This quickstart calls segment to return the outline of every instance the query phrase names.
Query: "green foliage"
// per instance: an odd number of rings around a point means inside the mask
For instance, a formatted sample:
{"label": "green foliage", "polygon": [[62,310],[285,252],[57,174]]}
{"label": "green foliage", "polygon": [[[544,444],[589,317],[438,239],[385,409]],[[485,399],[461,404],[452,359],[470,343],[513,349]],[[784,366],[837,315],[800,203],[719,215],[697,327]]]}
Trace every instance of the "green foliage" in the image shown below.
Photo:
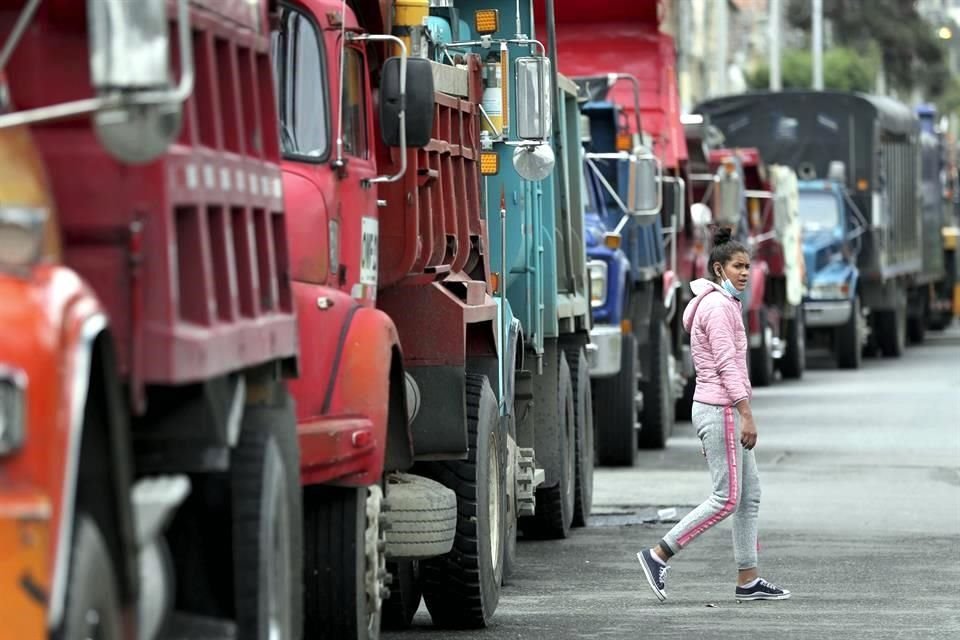
{"label": "green foliage", "polygon": [[960,116],[960,78],[953,77],[947,82],[943,93],[937,102],[938,111],[942,114],[947,115],[954,113]]}
{"label": "green foliage", "polygon": [[[875,57],[862,54],[847,48],[834,48],[824,52],[824,85],[826,89],[867,92],[872,90],[877,67]],[[805,50],[785,50],[781,57],[781,80],[784,88],[807,89],[812,86],[812,62],[810,52]],[[751,89],[765,89],[769,87],[769,68],[765,65],[760,65],[747,79]]]}
{"label": "green foliage", "polygon": [[[938,96],[946,87],[948,76],[946,69],[944,47],[935,34],[935,29],[920,16],[913,1],[907,0],[823,0],[824,18],[832,23],[836,40],[841,45],[857,51],[878,50],[882,58],[884,69],[891,84],[901,89],[921,87],[931,96]],[[809,32],[811,27],[811,2],[807,0],[791,0],[787,7],[787,19],[791,25]]]}

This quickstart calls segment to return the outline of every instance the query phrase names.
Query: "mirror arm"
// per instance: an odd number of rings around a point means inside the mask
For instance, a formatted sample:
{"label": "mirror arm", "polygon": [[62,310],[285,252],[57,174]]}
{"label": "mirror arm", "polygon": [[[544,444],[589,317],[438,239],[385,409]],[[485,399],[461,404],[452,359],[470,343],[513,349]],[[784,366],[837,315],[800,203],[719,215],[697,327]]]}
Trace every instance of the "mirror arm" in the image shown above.
{"label": "mirror arm", "polygon": [[[487,113],[483,107],[482,104],[478,104],[481,116],[485,120],[487,124],[492,130],[496,131],[498,128],[492,121]],[[495,142],[498,138],[493,138],[492,138]],[[502,134],[499,138],[500,139],[502,139]]]}
{"label": "mirror arm", "polygon": [[502,43],[521,45],[536,45],[540,50],[540,55],[546,57],[546,47],[539,40],[524,38],[500,39],[481,40],[441,43],[440,48],[445,51],[448,49],[455,49],[480,46],[487,48],[494,44]]}
{"label": "mirror arm", "polygon": [[4,44],[2,52],[0,52],[0,72],[4,71],[8,62],[34,15],[41,1],[42,0],[29,0],[22,10],[7,40]]}
{"label": "mirror arm", "polygon": [[401,106],[398,116],[399,122],[400,148],[400,167],[397,173],[392,175],[378,176],[367,181],[369,184],[388,183],[399,181],[405,174],[407,169],[406,111],[406,89],[408,52],[405,43],[400,38],[389,34],[351,34],[347,38],[352,41],[388,41],[397,44],[401,49],[400,76],[400,98]]}
{"label": "mirror arm", "polygon": [[629,215],[630,212],[627,206],[623,202],[612,186],[602,174],[591,157],[587,156],[603,155],[607,154],[585,154],[585,161],[591,170],[614,200],[621,210],[623,214]]}

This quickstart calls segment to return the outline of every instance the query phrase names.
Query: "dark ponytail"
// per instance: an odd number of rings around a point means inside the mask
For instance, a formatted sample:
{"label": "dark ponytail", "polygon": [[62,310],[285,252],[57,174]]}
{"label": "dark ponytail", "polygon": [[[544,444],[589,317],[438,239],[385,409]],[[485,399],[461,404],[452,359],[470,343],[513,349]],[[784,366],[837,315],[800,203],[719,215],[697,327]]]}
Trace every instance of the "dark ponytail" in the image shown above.
{"label": "dark ponytail", "polygon": [[741,243],[732,239],[732,229],[727,227],[720,226],[716,226],[713,230],[712,246],[707,267],[708,269],[708,277],[713,280],[717,279],[716,273],[713,266],[718,262],[722,265],[726,265],[733,257],[736,253],[744,253],[750,255],[749,250]]}

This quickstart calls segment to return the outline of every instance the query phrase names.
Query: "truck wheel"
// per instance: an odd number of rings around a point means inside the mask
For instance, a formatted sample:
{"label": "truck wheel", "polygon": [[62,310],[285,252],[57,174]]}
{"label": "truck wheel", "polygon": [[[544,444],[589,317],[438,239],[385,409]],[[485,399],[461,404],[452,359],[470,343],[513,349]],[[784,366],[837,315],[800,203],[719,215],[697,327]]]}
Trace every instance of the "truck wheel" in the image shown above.
{"label": "truck wheel", "polygon": [[566,350],[571,373],[571,382],[574,395],[575,437],[575,478],[573,526],[578,527],[586,526],[592,506],[594,459],[594,431],[593,412],[588,363],[584,351],[580,346]]}
{"label": "truck wheel", "polygon": [[750,376],[752,385],[758,387],[768,386],[773,382],[774,370],[774,364],[771,341],[772,333],[769,327],[767,309],[761,308],[759,312],[759,320],[761,340],[761,344],[757,347],[750,348]]}
{"label": "truck wheel", "polygon": [[801,379],[804,371],[806,362],[805,343],[805,326],[802,306],[796,310],[796,316],[787,320],[785,324],[786,338],[786,349],[779,366],[782,376],[786,379]]}
{"label": "truck wheel", "polygon": [[302,634],[302,507],[299,474],[299,454],[295,419],[289,395],[284,391],[280,406],[251,406],[246,408],[239,439],[231,458],[233,551],[237,636],[241,640],[264,640],[275,638],[300,638]]}
{"label": "truck wheel", "polygon": [[403,630],[409,628],[418,609],[422,598],[419,563],[413,559],[387,563],[387,570],[393,577],[390,598],[383,602],[382,621],[383,628],[393,630]]}
{"label": "truck wheel", "polygon": [[683,395],[676,401],[675,408],[675,416],[677,420],[691,420],[692,416],[692,408],[696,385],[696,380],[695,376],[691,376],[686,382],[684,386]]}
{"label": "truck wheel", "polygon": [[386,571],[383,533],[379,525],[379,487],[340,487],[318,485],[305,487],[303,491],[305,551],[304,564],[305,596],[305,624],[307,637],[326,636],[354,640],[374,640],[379,637]]}
{"label": "truck wheel", "polygon": [[633,466],[637,448],[637,373],[638,361],[636,339],[631,333],[623,334],[621,354],[621,366],[618,374],[609,378],[603,378],[593,381],[594,402],[594,423],[596,427],[597,462],[603,466]]}
{"label": "truck wheel", "polygon": [[842,369],[858,369],[861,365],[863,350],[861,344],[862,340],[860,314],[861,316],[861,305],[859,297],[855,297],[852,307],[852,311],[847,322],[834,330],[834,350],[837,361],[838,367]]}
{"label": "truck wheel", "polygon": [[928,319],[930,315],[929,302],[929,296],[924,292],[916,302],[910,307],[919,307],[912,313],[908,312],[907,319],[907,337],[910,344],[921,344],[924,342],[925,332],[929,323]]}
{"label": "truck wheel", "polygon": [[897,309],[875,312],[877,340],[881,351],[884,356],[890,358],[898,358],[904,353],[906,340],[905,310]]}
{"label": "truck wheel", "polygon": [[558,539],[567,537],[572,523],[574,507],[575,459],[575,440],[574,399],[570,371],[565,355],[562,351],[559,356],[558,381],[556,400],[559,402],[561,427],[557,432],[559,468],[551,475],[548,470],[547,476],[558,477],[559,481],[556,486],[536,489],[535,497],[536,509],[533,518],[525,518],[520,522],[523,533],[533,538],[548,539]]}
{"label": "truck wheel", "polygon": [[101,532],[93,519],[81,512],[76,517],[66,604],[62,627],[55,637],[59,640],[85,640],[92,637],[101,640],[119,640],[123,637],[120,613],[120,605],[114,569]]}
{"label": "truck wheel", "polygon": [[672,432],[675,419],[675,403],[672,397],[672,383],[670,379],[670,344],[666,326],[659,322],[651,331],[648,353],[650,360],[650,378],[643,385],[644,402],[639,437],[639,446],[645,449],[661,449],[665,447]]}
{"label": "truck wheel", "polygon": [[494,614],[499,600],[502,581],[505,510],[505,461],[500,460],[502,449],[499,427],[499,405],[485,375],[467,374],[466,383],[468,418],[468,459],[424,464],[425,473],[454,490],[457,496],[458,525],[452,551],[444,556],[423,561],[421,565],[424,598],[435,625],[448,628],[477,628],[486,626]]}

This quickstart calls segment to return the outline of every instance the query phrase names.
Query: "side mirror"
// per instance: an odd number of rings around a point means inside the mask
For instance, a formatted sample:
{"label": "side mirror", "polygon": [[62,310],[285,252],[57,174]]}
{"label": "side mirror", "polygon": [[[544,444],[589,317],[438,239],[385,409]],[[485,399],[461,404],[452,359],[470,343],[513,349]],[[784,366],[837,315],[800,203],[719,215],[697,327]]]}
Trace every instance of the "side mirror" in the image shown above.
{"label": "side mirror", "polygon": [[422,148],[430,142],[432,136],[434,117],[434,85],[431,64],[426,58],[411,57],[407,59],[405,99],[401,90],[401,57],[392,57],[384,62],[381,76],[380,95],[380,126],[382,142],[389,147],[402,147],[400,132],[400,112],[405,111],[406,146],[413,148]]}
{"label": "side mirror", "polygon": [[716,214],[716,220],[719,224],[736,227],[740,220],[742,196],[741,187],[739,176],[736,172],[731,173],[721,170],[718,174],[718,179],[714,186],[714,202]]}
{"label": "side mirror", "polygon": [[702,227],[710,224],[713,220],[713,215],[709,206],[703,203],[698,202],[691,204],[690,211],[691,220],[695,226]]}
{"label": "side mirror", "polygon": [[169,86],[170,45],[165,0],[143,0],[136,2],[119,2],[107,0],[89,0],[87,7],[89,24],[90,66],[92,84],[98,91],[163,89]]}
{"label": "side mirror", "polygon": [[641,224],[655,222],[661,210],[663,197],[662,190],[662,166],[658,158],[644,149],[637,153],[631,154],[629,162],[628,179],[627,207],[631,216],[638,219]]}
{"label": "side mirror", "polygon": [[529,140],[547,140],[550,136],[552,125],[552,106],[550,101],[552,93],[550,70],[551,72],[550,60],[544,56],[529,56],[516,58],[517,110],[517,134],[520,139]]}
{"label": "side mirror", "polygon": [[92,84],[99,97],[119,97],[118,106],[97,111],[94,117],[96,132],[101,143],[117,159],[130,164],[148,162],[165,152],[179,133],[182,121],[182,103],[192,91],[193,69],[188,0],[178,0],[178,18],[183,75],[177,90],[172,89],[171,66],[171,45],[168,25],[167,4],[166,0],[140,0],[136,2],[121,2],[113,0],[88,0],[87,9],[89,24],[89,61]]}

